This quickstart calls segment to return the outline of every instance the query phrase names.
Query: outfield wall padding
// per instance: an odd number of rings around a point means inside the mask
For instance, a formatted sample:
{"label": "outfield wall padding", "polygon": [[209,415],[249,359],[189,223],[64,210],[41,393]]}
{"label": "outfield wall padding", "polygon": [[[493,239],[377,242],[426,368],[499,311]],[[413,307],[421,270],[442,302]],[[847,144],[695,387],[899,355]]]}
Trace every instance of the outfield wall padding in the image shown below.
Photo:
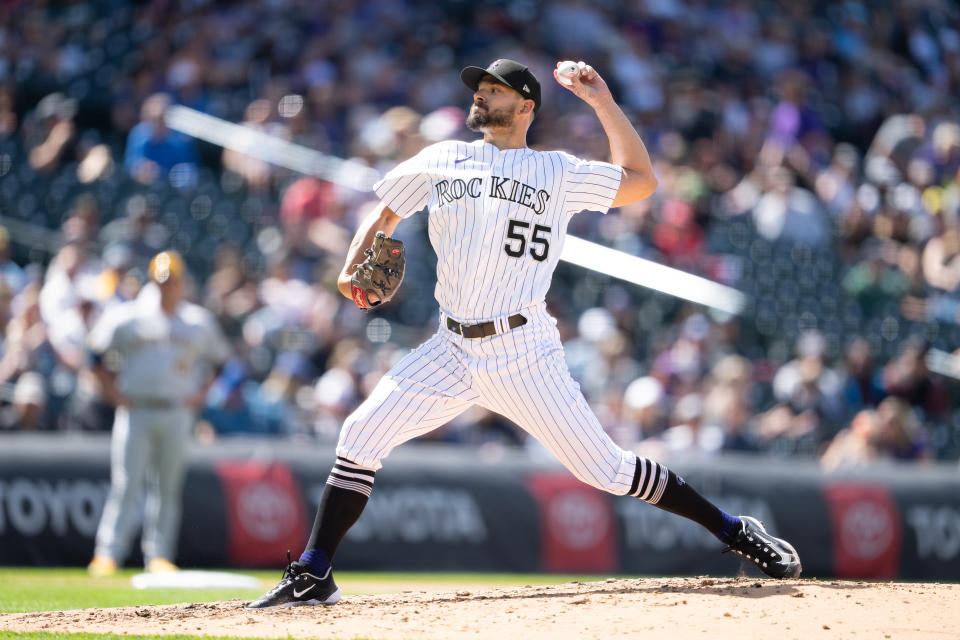
{"label": "outfield wall padding", "polygon": [[[337,567],[350,570],[552,572],[615,574],[734,575],[744,566],[713,537],[692,523],[634,499],[608,495],[579,483],[555,461],[520,452],[407,444],[386,459],[365,512],[345,540],[336,559]],[[663,460],[700,491],[730,512],[754,514],[798,547],[806,576],[960,580],[960,473],[955,466],[884,466],[843,474],[823,474],[814,463],[745,457]],[[312,443],[238,439],[191,447],[177,562],[184,567],[280,567],[289,548],[296,558],[303,546],[333,461],[332,447]],[[109,485],[109,439],[102,436],[5,435],[0,438],[0,565],[83,566],[91,556],[96,528]],[[143,560],[136,540],[126,564],[135,566]]]}

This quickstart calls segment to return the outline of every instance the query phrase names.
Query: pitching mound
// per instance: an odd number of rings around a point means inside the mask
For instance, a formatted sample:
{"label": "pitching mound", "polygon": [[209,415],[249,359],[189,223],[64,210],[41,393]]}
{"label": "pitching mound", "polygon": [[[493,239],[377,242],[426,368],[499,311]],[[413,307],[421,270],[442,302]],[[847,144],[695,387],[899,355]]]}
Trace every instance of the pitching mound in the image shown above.
{"label": "pitching mound", "polygon": [[350,596],[334,607],[306,607],[249,611],[241,600],[214,603],[0,615],[0,629],[19,631],[81,631],[124,634],[172,634],[308,638],[426,639],[539,639],[550,640],[631,637],[712,640],[755,638],[855,638],[884,639],[955,638],[960,625],[960,585],[799,580],[786,582],[743,578],[695,578],[614,579],[598,582],[440,593],[408,592],[392,595]]}

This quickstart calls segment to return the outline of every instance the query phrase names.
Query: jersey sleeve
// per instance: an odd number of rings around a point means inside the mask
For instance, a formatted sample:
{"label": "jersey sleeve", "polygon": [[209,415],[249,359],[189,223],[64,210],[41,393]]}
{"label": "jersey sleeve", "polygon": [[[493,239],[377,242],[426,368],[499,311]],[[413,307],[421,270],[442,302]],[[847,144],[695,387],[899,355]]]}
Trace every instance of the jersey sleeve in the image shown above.
{"label": "jersey sleeve", "polygon": [[396,214],[402,218],[406,218],[423,209],[427,206],[431,182],[427,173],[432,147],[428,147],[413,157],[399,164],[390,171],[379,181],[372,188],[379,198]]}
{"label": "jersey sleeve", "polygon": [[565,205],[569,216],[586,210],[607,213],[618,191],[623,175],[621,167],[605,162],[584,160],[566,154],[565,170]]}

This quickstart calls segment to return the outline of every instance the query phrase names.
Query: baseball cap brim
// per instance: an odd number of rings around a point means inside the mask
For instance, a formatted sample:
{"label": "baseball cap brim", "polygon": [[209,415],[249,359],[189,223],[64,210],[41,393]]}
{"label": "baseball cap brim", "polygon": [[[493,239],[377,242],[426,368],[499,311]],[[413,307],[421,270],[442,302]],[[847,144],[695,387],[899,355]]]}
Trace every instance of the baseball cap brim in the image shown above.
{"label": "baseball cap brim", "polygon": [[537,100],[530,96],[525,96],[515,88],[502,76],[487,69],[474,66],[468,66],[462,70],[460,75],[461,79],[467,87],[474,91],[478,90],[480,81],[486,76],[489,76],[520,94],[525,99],[534,101],[538,110],[540,108]]}
{"label": "baseball cap brim", "polygon": [[486,69],[474,66],[468,66],[461,71],[460,75],[461,79],[467,87],[475,91],[479,88],[479,84],[484,76],[490,76],[509,87],[510,83],[506,79],[499,75]]}

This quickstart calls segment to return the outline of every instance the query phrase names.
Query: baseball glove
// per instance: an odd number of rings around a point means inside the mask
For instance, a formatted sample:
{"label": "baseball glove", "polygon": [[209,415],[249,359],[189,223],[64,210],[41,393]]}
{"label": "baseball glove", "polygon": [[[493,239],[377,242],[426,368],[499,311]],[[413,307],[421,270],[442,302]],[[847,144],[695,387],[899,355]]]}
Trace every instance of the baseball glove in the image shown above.
{"label": "baseball glove", "polygon": [[395,294],[402,282],[405,268],[405,251],[403,243],[399,240],[385,236],[384,232],[377,232],[371,247],[365,250],[366,257],[363,263],[356,265],[351,280],[353,301],[359,308],[368,309],[389,301]]}

